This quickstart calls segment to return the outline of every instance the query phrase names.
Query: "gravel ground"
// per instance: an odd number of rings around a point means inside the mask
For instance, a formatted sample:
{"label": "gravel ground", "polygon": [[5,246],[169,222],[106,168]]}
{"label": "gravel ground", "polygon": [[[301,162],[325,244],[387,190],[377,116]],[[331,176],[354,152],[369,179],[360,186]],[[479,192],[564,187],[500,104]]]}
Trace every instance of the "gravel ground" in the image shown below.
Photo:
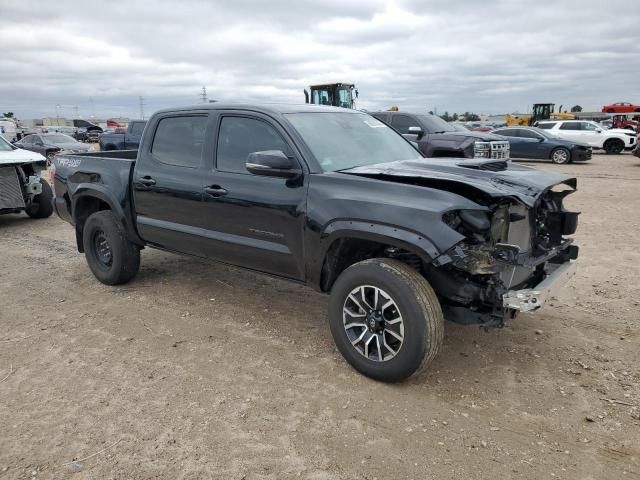
{"label": "gravel ground", "polygon": [[400,385],[379,384],[352,371],[333,346],[326,318],[327,298],[303,287],[222,266],[151,250],[143,251],[140,275],[127,286],[109,287],[96,282],[76,248],[71,227],[55,217],[37,222],[22,215],[0,216],[0,478],[237,479],[337,479],[514,478],[603,479],[640,478],[640,334],[640,252],[640,160],[627,154],[616,156],[595,155],[591,163],[562,166],[539,163],[539,167],[578,175],[579,191],[568,198],[569,207],[582,211],[577,239],[581,247],[579,272],[542,314],[522,315],[499,331],[447,324],[444,349],[428,371]]}

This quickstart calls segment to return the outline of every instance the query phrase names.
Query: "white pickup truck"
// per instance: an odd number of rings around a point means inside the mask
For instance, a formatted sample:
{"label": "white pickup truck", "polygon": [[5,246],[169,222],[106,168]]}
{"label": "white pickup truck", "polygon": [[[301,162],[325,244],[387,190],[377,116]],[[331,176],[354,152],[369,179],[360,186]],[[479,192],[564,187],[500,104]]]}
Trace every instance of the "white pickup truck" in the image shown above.
{"label": "white pickup truck", "polygon": [[24,211],[32,218],[47,218],[53,213],[52,199],[53,195],[50,185],[40,176],[40,172],[46,167],[46,158],[38,153],[17,148],[0,135],[0,214],[16,213]]}
{"label": "white pickup truck", "polygon": [[636,133],[631,130],[617,129],[605,129],[600,125],[593,121],[574,120],[554,121],[539,121],[536,126],[547,131],[558,138],[569,140],[586,144],[594,148],[604,149],[607,154],[619,154],[625,149],[631,149],[635,147],[636,143]]}

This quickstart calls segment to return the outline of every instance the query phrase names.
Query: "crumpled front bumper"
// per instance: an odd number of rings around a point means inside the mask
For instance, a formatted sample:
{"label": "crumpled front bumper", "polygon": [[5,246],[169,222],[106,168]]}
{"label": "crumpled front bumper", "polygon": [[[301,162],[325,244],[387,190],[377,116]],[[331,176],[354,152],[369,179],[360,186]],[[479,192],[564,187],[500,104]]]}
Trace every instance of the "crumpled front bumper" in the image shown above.
{"label": "crumpled front bumper", "polygon": [[577,262],[573,259],[557,266],[554,270],[550,272],[544,280],[534,287],[520,290],[509,290],[503,296],[503,307],[523,312],[530,312],[538,310],[542,308],[547,300],[561,287],[565,284],[575,275],[577,268]]}

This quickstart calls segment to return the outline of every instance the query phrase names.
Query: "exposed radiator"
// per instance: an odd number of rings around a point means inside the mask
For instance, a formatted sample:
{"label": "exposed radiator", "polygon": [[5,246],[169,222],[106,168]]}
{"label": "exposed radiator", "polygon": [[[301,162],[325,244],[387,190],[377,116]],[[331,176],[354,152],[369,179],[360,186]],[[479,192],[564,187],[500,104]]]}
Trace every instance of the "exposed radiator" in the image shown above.
{"label": "exposed radiator", "polygon": [[7,209],[24,209],[25,207],[23,194],[17,172],[15,167],[4,167],[0,169],[0,210]]}

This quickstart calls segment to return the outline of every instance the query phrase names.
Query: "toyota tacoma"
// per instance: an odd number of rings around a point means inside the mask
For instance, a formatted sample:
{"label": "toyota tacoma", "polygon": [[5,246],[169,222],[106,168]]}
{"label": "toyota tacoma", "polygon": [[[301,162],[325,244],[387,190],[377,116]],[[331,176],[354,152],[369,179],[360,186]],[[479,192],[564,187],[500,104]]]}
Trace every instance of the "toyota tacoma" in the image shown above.
{"label": "toyota tacoma", "polygon": [[210,259],[302,283],[330,295],[328,313],[330,330],[341,353],[354,368],[366,375],[384,381],[400,381],[431,362],[443,342],[443,320],[497,327],[520,312],[536,312],[575,271],[578,248],[570,237],[576,230],[578,213],[565,210],[562,200],[576,189],[575,178],[491,159],[426,159],[406,138],[364,112],[321,106],[215,104],[163,110],[154,114],[145,128],[138,151],[120,151],[58,156],[55,160],[55,210],[74,227],[78,250],[84,253],[90,270],[102,283],[113,285],[130,281],[139,270],[141,249],[148,247]]}

